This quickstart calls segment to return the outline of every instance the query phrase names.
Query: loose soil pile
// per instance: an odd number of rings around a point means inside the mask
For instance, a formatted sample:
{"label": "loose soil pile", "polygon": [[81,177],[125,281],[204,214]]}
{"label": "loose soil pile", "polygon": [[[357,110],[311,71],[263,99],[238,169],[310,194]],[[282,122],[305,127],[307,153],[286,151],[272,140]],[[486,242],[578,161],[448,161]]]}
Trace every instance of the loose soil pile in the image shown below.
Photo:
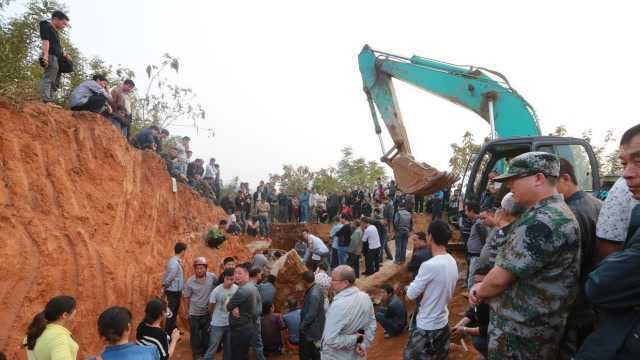
{"label": "loose soil pile", "polygon": [[[205,201],[188,187],[179,183],[177,193],[172,192],[171,183],[163,161],[155,153],[139,151],[131,147],[109,122],[97,115],[53,109],[40,104],[26,104],[19,110],[7,103],[0,102],[0,274],[0,349],[11,358],[24,358],[24,351],[19,348],[29,322],[52,296],[66,294],[74,296],[78,302],[76,321],[72,331],[80,346],[80,358],[97,353],[102,347],[95,327],[99,312],[112,305],[126,306],[132,310],[135,326],[141,319],[146,302],[160,291],[160,281],[166,260],[172,255],[175,241],[185,241],[189,246],[185,262],[186,277],[192,274],[191,261],[196,256],[204,255],[210,260],[210,270],[219,273],[218,265],[223,257],[230,256],[248,260],[250,253],[238,238],[232,237],[216,251],[205,246],[202,237],[207,228],[225,215],[222,210]],[[186,330],[183,317],[181,328]]]}

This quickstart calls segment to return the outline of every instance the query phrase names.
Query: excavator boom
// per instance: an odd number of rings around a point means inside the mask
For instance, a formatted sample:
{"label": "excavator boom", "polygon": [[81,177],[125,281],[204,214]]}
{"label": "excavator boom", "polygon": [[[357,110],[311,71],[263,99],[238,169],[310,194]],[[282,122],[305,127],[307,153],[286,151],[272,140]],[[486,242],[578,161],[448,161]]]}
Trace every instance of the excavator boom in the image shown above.
{"label": "excavator boom", "polygon": [[403,192],[422,195],[434,193],[454,183],[459,175],[441,172],[425,163],[419,163],[414,160],[391,79],[396,78],[439,96],[476,113],[491,125],[492,138],[519,136],[539,136],[540,131],[534,110],[509,84],[506,78],[497,72],[482,68],[458,66],[417,56],[408,58],[373,50],[366,44],[358,56],[360,70],[363,81],[363,88],[369,102],[376,132],[380,136],[381,130],[377,116],[378,111],[395,144],[389,151],[385,151],[381,141],[383,152],[382,160],[392,167],[398,186]]}

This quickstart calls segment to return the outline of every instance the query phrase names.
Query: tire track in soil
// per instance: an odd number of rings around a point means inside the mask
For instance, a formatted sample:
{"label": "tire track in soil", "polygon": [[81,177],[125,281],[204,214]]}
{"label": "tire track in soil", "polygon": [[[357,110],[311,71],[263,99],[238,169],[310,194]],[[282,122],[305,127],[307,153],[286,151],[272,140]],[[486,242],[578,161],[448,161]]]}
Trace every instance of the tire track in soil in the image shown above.
{"label": "tire track in soil", "polygon": [[[40,267],[40,255],[33,239],[25,230],[24,226],[18,224],[11,220],[8,220],[14,235],[13,239],[18,240],[16,248],[26,251],[28,255],[29,262],[20,262],[18,269],[13,269],[17,273],[26,274],[26,278],[14,282],[12,279],[2,280],[7,282],[6,287],[0,300],[5,318],[0,327],[0,348],[7,349],[7,342],[12,329],[16,323],[24,322],[23,316],[24,312],[25,301],[28,301],[36,280],[37,272],[27,270]],[[10,269],[2,269],[4,265],[1,268],[3,274],[7,274],[11,273]],[[32,320],[29,317],[27,321]],[[6,254],[2,253],[3,257]]]}

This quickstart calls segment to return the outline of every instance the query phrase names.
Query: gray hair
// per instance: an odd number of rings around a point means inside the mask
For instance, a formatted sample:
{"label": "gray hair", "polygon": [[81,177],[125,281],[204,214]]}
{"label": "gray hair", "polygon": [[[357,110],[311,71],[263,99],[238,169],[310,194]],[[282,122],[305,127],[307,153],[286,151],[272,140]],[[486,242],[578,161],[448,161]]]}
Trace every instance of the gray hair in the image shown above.
{"label": "gray hair", "polygon": [[526,209],[525,207],[516,203],[513,197],[513,193],[510,192],[504,196],[501,202],[501,208],[505,211],[507,215],[517,217],[521,215]]}
{"label": "gray hair", "polygon": [[339,274],[339,280],[349,282],[350,286],[354,284],[356,279],[355,272],[353,268],[347,265],[340,265],[335,268],[334,271],[335,274]]}

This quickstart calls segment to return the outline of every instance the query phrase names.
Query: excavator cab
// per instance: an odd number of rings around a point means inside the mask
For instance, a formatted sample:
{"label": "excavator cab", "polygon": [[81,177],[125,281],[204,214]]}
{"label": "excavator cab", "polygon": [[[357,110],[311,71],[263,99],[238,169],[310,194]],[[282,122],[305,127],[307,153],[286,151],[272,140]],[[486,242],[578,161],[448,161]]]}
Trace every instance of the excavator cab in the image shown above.
{"label": "excavator cab", "polygon": [[[582,139],[566,137],[543,136],[529,137],[505,138],[492,141],[484,145],[475,159],[471,168],[462,198],[466,200],[474,200],[482,202],[490,184],[490,172],[503,173],[508,165],[508,161],[514,157],[529,151],[542,151],[552,153],[569,161],[574,167],[579,187],[585,191],[595,193],[599,191],[600,183],[597,160],[591,146]],[[497,193],[499,201],[509,191],[503,183]]]}

